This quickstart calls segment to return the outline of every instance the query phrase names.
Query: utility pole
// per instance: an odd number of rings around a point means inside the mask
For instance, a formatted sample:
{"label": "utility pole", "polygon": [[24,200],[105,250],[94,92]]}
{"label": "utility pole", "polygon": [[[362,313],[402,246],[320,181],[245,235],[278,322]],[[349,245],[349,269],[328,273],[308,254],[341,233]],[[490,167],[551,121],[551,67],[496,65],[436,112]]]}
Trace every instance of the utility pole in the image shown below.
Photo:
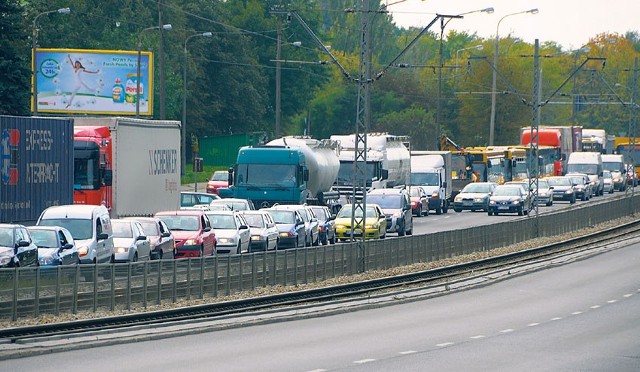
{"label": "utility pole", "polygon": [[[359,66],[357,111],[355,125],[355,150],[353,168],[354,180],[352,194],[353,205],[352,210],[352,241],[354,231],[359,230],[362,237],[356,241],[359,254],[359,272],[366,272],[366,266],[365,223],[366,209],[367,177],[367,136],[370,125],[370,93],[371,71],[371,36],[370,7],[369,0],[362,0],[361,42]],[[357,197],[360,191],[361,198]]]}
{"label": "utility pole", "polygon": [[275,137],[280,139],[281,127],[281,62],[282,36],[282,31],[281,27],[278,27],[277,34],[276,72],[276,79],[275,110]]}
{"label": "utility pole", "polygon": [[[160,112],[159,119],[164,120],[166,116],[165,107],[165,76],[164,72],[165,60],[163,49],[164,51],[164,38],[162,12],[163,1],[159,0],[157,3],[158,7],[158,15],[160,35],[159,50],[159,55],[160,55],[158,71],[160,80]],[[152,77],[150,76],[148,81],[150,82]],[[150,91],[149,96],[154,93]]]}
{"label": "utility pole", "polygon": [[[541,101],[541,91],[540,82],[541,78],[539,64],[539,40],[535,39],[534,49],[533,78],[532,104],[531,105],[532,113],[530,133],[530,157],[529,166],[533,168],[531,173],[530,171],[528,192],[530,200],[533,200],[533,189],[537,195],[538,190],[539,168],[538,154],[539,140],[538,132],[540,119]],[[536,215],[534,219],[534,227],[535,237],[539,236],[538,211],[538,206],[536,202]]]}
{"label": "utility pole", "polygon": [[[639,62],[638,57],[635,57],[634,61],[633,74],[631,98],[630,112],[630,116],[629,135],[631,138],[631,147],[630,151],[632,160],[635,159],[636,134],[637,114],[637,93]],[[634,200],[634,191],[635,187],[631,187],[631,192],[632,200]],[[633,170],[635,173],[635,163]]]}

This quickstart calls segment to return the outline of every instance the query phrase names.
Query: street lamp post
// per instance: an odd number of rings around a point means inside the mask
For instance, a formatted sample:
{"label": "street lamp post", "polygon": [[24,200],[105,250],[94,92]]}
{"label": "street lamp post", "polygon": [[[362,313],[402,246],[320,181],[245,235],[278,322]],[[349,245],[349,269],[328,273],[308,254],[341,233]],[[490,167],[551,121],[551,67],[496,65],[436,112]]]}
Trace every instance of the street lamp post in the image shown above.
{"label": "street lamp post", "polygon": [[[494,12],[494,7],[490,7],[467,12],[452,16],[447,16],[441,15],[440,19],[441,23],[439,48],[438,79],[438,84],[436,110],[436,148],[440,138],[441,117],[442,81],[442,69],[444,68],[443,59],[443,44],[444,30],[447,24],[454,18],[463,18],[464,15],[475,13],[481,13],[479,12],[490,14]],[[446,22],[443,19],[448,18]]]}
{"label": "street lamp post", "polygon": [[491,100],[491,107],[490,122],[489,145],[494,145],[494,131],[495,127],[496,107],[497,74],[497,70],[499,47],[499,31],[500,23],[506,18],[510,16],[529,13],[532,14],[537,14],[539,9],[535,8],[529,10],[508,14],[502,17],[499,21],[496,28],[495,43],[494,57],[493,66],[492,83]]}
{"label": "street lamp post", "polygon": [[138,36],[137,55],[137,63],[136,86],[136,118],[138,118],[140,113],[140,90],[141,60],[141,54],[142,34],[146,31],[163,28],[161,29],[166,30],[172,30],[172,24],[164,24],[166,25],[149,27],[141,30]]}
{"label": "street lamp post", "polygon": [[459,67],[458,61],[459,55],[460,52],[463,51],[467,50],[471,50],[471,49],[480,51],[483,50],[483,45],[481,44],[457,50],[456,53],[456,67]]}
{"label": "street lamp post", "polygon": [[187,44],[190,39],[196,37],[212,37],[212,32],[205,32],[203,33],[199,33],[193,34],[189,36],[185,39],[184,48],[183,75],[183,110],[182,114],[181,137],[181,175],[185,175],[186,163],[186,128],[187,106],[187,59],[188,55]]}
{"label": "street lamp post", "polygon": [[64,14],[68,14],[71,12],[70,8],[61,8],[56,10],[47,11],[40,13],[34,18],[32,26],[32,48],[33,70],[33,111],[34,115],[38,115],[37,82],[37,74],[38,68],[36,65],[36,54],[38,31],[37,26],[37,22],[38,18],[44,15],[55,13]]}

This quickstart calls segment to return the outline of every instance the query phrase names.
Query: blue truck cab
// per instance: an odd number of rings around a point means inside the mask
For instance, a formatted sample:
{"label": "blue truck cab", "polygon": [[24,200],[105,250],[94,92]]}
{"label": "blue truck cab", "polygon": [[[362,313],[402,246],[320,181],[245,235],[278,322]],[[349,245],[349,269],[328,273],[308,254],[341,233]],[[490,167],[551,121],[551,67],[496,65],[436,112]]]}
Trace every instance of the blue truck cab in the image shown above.
{"label": "blue truck cab", "polygon": [[229,189],[220,189],[220,196],[247,199],[251,200],[257,208],[269,207],[275,204],[304,204],[307,200],[307,184],[309,173],[306,165],[305,156],[301,149],[282,146],[270,146],[266,147],[243,147],[239,150],[236,165],[230,170],[229,181]]}

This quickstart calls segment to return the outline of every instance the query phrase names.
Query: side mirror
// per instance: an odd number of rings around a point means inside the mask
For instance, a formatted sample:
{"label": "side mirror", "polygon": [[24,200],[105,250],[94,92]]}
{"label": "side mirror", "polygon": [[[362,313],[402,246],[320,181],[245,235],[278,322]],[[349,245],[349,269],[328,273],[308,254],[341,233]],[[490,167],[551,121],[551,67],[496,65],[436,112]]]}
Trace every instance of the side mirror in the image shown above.
{"label": "side mirror", "polygon": [[108,234],[104,233],[102,233],[97,236],[97,240],[105,240],[109,238]]}
{"label": "side mirror", "polygon": [[386,169],[382,169],[381,172],[381,179],[388,179],[389,175],[388,170]]}
{"label": "side mirror", "polygon": [[142,235],[141,235],[137,237],[136,240],[137,241],[146,240],[147,238],[146,236]]}
{"label": "side mirror", "polygon": [[67,250],[73,248],[73,245],[69,243],[66,244],[60,248],[63,250]]}
{"label": "side mirror", "polygon": [[166,238],[171,236],[172,235],[168,232],[163,232],[161,235],[161,237]]}
{"label": "side mirror", "polygon": [[204,228],[203,231],[204,232],[209,232],[211,231],[211,227],[208,227],[208,226]]}
{"label": "side mirror", "polygon": [[17,247],[27,247],[31,244],[28,241],[24,240],[20,240],[17,245]]}
{"label": "side mirror", "polygon": [[112,186],[113,178],[113,174],[111,169],[105,169],[103,170],[103,174],[104,182],[105,186]]}
{"label": "side mirror", "polygon": [[246,225],[241,225],[239,228],[239,230],[246,230],[250,228]]}
{"label": "side mirror", "polygon": [[234,169],[233,168],[229,168],[228,171],[228,186],[232,186],[233,184]]}

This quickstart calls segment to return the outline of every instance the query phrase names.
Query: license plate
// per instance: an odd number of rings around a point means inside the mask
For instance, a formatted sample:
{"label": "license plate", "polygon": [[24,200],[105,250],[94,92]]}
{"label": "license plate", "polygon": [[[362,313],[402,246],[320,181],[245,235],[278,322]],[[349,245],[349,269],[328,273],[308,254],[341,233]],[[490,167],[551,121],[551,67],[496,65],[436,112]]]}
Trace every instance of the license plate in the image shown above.
{"label": "license plate", "polygon": [[510,208],[507,206],[499,206],[498,209],[501,210],[507,210]]}
{"label": "license plate", "polygon": [[471,201],[463,201],[463,205],[468,206],[470,206],[474,203]]}

